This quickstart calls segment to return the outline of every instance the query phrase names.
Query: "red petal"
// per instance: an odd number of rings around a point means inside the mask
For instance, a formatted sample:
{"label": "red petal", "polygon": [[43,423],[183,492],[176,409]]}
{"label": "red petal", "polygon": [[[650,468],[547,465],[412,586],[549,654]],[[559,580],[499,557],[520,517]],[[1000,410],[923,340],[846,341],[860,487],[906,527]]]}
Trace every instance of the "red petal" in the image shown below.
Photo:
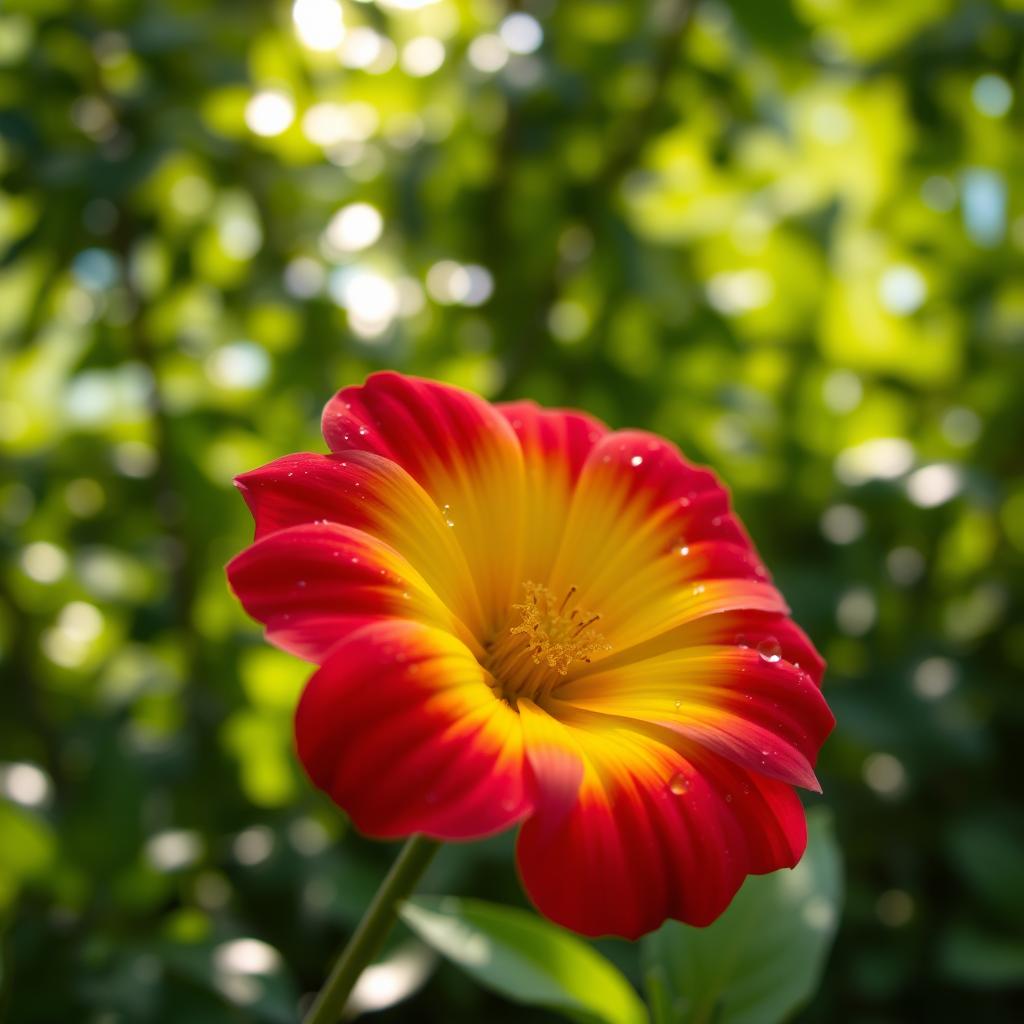
{"label": "red petal", "polygon": [[358,449],[377,453],[399,464],[426,490],[462,548],[480,596],[490,632],[500,626],[512,602],[520,597],[524,475],[522,450],[508,422],[489,403],[459,388],[389,372],[371,375],[363,386],[342,389],[326,406],[323,417],[324,437],[334,452]]}
{"label": "red petal", "polygon": [[422,620],[465,633],[415,570],[389,546],[360,531],[326,522],[288,528],[269,534],[238,555],[226,568],[231,586],[249,614],[265,625],[268,639],[285,650],[318,663],[324,660],[333,647],[354,629],[377,617],[392,616]]}
{"label": "red petal", "polygon": [[[663,726],[757,774],[820,792],[813,768],[819,750],[835,721],[813,679],[784,660],[768,661],[756,649],[711,646],[686,648],[573,680],[555,689],[554,696],[579,708]],[[777,648],[772,647],[769,656],[778,657]]]}
{"label": "red petal", "polygon": [[543,776],[535,777],[537,809],[519,833],[518,860],[525,888],[540,911],[561,925],[587,935],[616,935],[633,939],[657,927],[669,916],[698,926],[710,923],[724,910],[746,876],[795,865],[802,854],[807,837],[802,807],[790,786],[750,773],[661,729],[636,730],[613,719],[576,711],[553,726],[562,729],[565,749],[583,753],[584,773],[578,801],[567,813],[561,780],[550,800]]}
{"label": "red petal", "polygon": [[399,465],[371,452],[352,451],[343,455],[299,454],[286,456],[237,478],[236,483],[254,515],[257,539],[282,528],[325,521],[353,527],[380,539],[399,552],[419,572],[438,596],[470,629],[483,633],[482,615],[474,583],[459,545],[429,496]]}
{"label": "red petal", "polygon": [[740,610],[785,614],[787,606],[769,580],[753,545],[729,509],[727,493],[710,471],[693,466],[669,442],[637,430],[610,433],[596,444],[584,464],[570,510],[562,547],[548,585],[556,593],[575,585],[580,606],[601,615],[601,632],[612,646],[611,656],[699,618]]}
{"label": "red petal", "polygon": [[546,579],[562,541],[574,489],[586,460],[593,448],[609,431],[599,420],[574,411],[543,409],[530,401],[519,401],[496,406],[513,428],[522,448],[525,468],[525,497],[524,520],[526,535],[522,579]]}
{"label": "red petal", "polygon": [[563,475],[571,484],[575,483],[591,450],[608,432],[608,428],[596,418],[574,410],[546,409],[531,401],[524,400],[498,404],[495,408],[510,424],[519,440],[528,463],[527,474],[536,474],[538,484],[543,483],[550,471]]}
{"label": "red petal", "polygon": [[522,739],[518,717],[490,688],[491,680],[466,647],[442,631],[409,621],[381,620],[351,635],[316,673],[303,693],[295,720],[299,755],[312,780],[349,814],[359,831],[378,837],[395,837],[421,832],[439,839],[474,839],[504,829],[528,814],[532,805],[524,786]]}

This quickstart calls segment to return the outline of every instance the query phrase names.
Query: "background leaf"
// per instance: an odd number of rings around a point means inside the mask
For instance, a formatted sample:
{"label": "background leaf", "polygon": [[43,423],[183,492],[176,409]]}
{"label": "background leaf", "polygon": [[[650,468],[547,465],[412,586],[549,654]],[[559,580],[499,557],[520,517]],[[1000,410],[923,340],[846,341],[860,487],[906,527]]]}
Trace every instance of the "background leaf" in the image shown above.
{"label": "background leaf", "polygon": [[420,938],[484,985],[517,1002],[551,1007],[576,1020],[606,1024],[640,1024],[648,1019],[642,1002],[624,976],[585,942],[527,911],[471,900],[418,898],[405,903],[401,916]]}
{"label": "background leaf", "polygon": [[842,896],[842,868],[829,817],[825,813],[809,814],[808,849],[797,868],[749,878],[726,912],[708,928],[698,929],[671,921],[643,941],[644,954],[651,985],[652,1005],[666,1006],[665,987],[672,1001],[658,1014],[658,1023],[689,1024],[774,1024],[787,1018],[815,992],[838,923]]}

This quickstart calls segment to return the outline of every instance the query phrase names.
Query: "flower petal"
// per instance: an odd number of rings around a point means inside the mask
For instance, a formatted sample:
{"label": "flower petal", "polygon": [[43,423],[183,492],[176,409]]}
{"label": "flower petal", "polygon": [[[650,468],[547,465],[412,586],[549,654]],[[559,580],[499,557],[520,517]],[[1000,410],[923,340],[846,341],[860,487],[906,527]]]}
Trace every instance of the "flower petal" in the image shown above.
{"label": "flower petal", "polygon": [[328,445],[335,453],[358,449],[374,452],[402,466],[428,493],[436,506],[436,515],[451,528],[464,553],[481,600],[489,633],[499,628],[511,602],[520,596],[524,477],[522,450],[510,425],[490,404],[466,391],[441,383],[385,372],[371,375],[363,386],[345,388],[327,403],[323,417],[323,432]]}
{"label": "flower petal", "polygon": [[605,661],[600,668],[607,669],[614,665],[643,660],[683,648],[709,645],[746,647],[760,651],[778,651],[781,660],[803,671],[820,687],[826,664],[803,630],[785,615],[745,610],[712,615],[683,625]]}
{"label": "flower petal", "polygon": [[483,625],[476,590],[459,545],[427,493],[397,464],[372,452],[354,451],[342,455],[305,453],[287,456],[238,477],[236,483],[255,519],[257,540],[281,528],[326,521],[353,527],[378,538],[402,554],[441,599],[469,628],[482,633]]}
{"label": "flower petal", "polygon": [[702,646],[683,649],[569,681],[554,691],[558,699],[585,709],[662,726],[755,773],[820,792],[813,768],[819,749],[835,723],[816,683],[808,674],[781,659],[776,646],[764,655],[754,648]]}
{"label": "flower petal", "polygon": [[350,635],[309,681],[296,713],[296,733],[299,756],[312,780],[349,814],[359,831],[378,837],[397,837],[419,831],[439,839],[472,839],[499,831],[524,817],[533,807],[524,782],[522,734],[517,714],[492,691],[490,678],[463,644],[444,632],[418,623],[391,619],[375,622]]}
{"label": "flower petal", "polygon": [[498,404],[497,409],[508,421],[522,446],[525,470],[525,522],[526,536],[522,579],[546,580],[560,546],[574,489],[590,451],[608,432],[608,428],[595,418],[573,411],[543,409],[530,400]]}
{"label": "flower petal", "polygon": [[600,631],[615,651],[623,651],[676,627],[713,615],[742,609],[784,615],[788,609],[769,578],[747,535],[729,509],[728,494],[710,471],[690,465],[672,444],[640,431],[622,431],[608,434],[594,446],[582,470],[569,514],[563,542],[550,585],[556,593],[575,585],[580,605],[601,615]]}
{"label": "flower petal", "polygon": [[543,776],[535,772],[535,813],[522,827],[516,851],[524,886],[540,911],[561,925],[587,935],[616,935],[633,939],[657,927],[669,916],[696,925],[707,925],[723,911],[747,875],[796,865],[807,841],[803,810],[791,786],[751,773],[666,730],[632,725],[610,717],[570,710],[549,721],[547,742],[560,734],[564,749],[585,759],[578,800],[567,812],[563,778],[556,779],[550,800]]}
{"label": "flower petal", "polygon": [[359,530],[331,523],[319,522],[279,530],[264,537],[234,558],[227,568],[230,584],[249,614],[265,625],[268,640],[285,650],[320,664],[335,645],[354,629],[378,617],[398,617],[424,621],[466,636],[466,631],[408,562],[389,546]]}

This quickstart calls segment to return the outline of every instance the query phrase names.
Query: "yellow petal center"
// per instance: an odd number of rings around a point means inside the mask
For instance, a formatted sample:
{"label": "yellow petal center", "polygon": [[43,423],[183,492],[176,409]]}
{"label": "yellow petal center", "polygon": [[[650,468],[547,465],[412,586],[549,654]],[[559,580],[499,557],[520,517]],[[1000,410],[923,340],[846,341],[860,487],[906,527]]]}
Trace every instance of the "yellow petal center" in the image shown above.
{"label": "yellow petal center", "polygon": [[559,595],[543,584],[527,581],[523,586],[525,594],[524,601],[513,605],[510,623],[489,646],[484,667],[490,671],[506,700],[514,706],[517,696],[526,696],[536,700],[552,689],[575,663],[589,663],[596,653],[611,649],[597,627],[601,615],[585,610],[573,602],[577,587],[570,587],[566,593]]}

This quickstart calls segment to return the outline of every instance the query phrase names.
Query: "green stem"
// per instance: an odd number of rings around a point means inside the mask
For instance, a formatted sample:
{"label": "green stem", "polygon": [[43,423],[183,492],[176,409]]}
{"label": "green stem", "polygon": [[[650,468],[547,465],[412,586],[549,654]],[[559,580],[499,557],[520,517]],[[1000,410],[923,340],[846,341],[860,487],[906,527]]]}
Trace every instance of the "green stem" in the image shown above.
{"label": "green stem", "polygon": [[304,1019],[303,1024],[337,1024],[351,992],[363,970],[379,951],[396,918],[396,904],[411,892],[440,847],[439,842],[421,835],[413,835],[408,839],[344,950],[334,965],[326,981]]}

